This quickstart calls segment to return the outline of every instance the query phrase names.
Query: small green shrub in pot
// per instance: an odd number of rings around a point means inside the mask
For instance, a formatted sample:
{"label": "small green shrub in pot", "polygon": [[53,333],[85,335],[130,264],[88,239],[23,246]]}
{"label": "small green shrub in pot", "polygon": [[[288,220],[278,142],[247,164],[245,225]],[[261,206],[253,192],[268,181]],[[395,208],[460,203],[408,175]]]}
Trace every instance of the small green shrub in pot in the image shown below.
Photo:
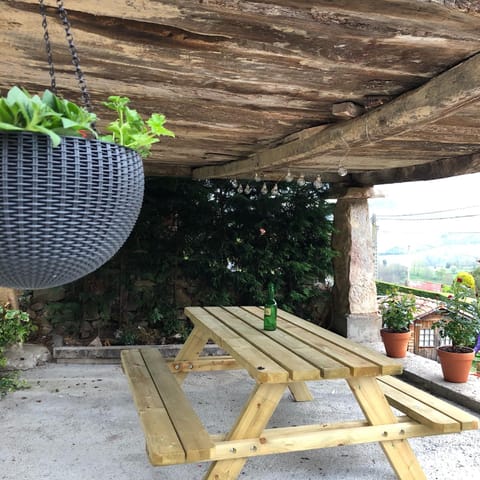
{"label": "small green shrub in pot", "polygon": [[468,282],[465,282],[461,276],[457,276],[452,286],[451,293],[445,300],[445,308],[441,319],[436,322],[432,325],[432,329],[438,329],[439,333],[442,338],[450,340],[451,345],[442,348],[448,351],[459,353],[468,352],[472,351],[477,341],[477,337],[480,333],[480,304],[475,294],[474,285],[473,289]]}
{"label": "small green shrub in pot", "polygon": [[414,314],[416,310],[416,300],[414,295],[410,294],[403,294],[399,293],[398,289],[391,289],[386,297],[380,301],[379,306],[382,317],[382,322],[383,328],[393,333],[401,333],[408,332],[410,327],[414,320]]}

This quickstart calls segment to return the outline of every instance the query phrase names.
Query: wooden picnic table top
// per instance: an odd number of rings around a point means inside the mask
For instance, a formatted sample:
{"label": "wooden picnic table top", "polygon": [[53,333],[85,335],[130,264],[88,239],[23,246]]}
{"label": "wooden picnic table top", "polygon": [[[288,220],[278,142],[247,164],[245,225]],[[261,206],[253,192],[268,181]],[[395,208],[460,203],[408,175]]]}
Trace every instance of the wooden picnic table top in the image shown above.
{"label": "wooden picnic table top", "polygon": [[225,350],[260,383],[279,383],[300,382],[313,380],[401,374],[402,370],[401,363],[363,345],[359,344],[280,309],[278,310],[277,329],[273,331],[263,331],[263,308],[251,306],[236,306],[228,307],[207,306],[203,307],[185,307],[185,313],[202,336],[207,336]]}

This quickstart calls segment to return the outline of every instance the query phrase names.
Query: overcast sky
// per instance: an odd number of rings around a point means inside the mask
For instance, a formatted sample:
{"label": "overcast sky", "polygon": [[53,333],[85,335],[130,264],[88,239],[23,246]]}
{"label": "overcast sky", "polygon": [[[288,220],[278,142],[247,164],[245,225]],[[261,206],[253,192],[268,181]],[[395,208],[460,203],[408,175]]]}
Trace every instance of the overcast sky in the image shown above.
{"label": "overcast sky", "polygon": [[384,194],[384,198],[373,199],[369,201],[370,214],[376,214],[379,229],[379,246],[404,244],[411,245],[428,243],[425,236],[437,235],[456,232],[476,234],[480,241],[480,174],[458,176],[439,180],[375,186],[375,190]]}

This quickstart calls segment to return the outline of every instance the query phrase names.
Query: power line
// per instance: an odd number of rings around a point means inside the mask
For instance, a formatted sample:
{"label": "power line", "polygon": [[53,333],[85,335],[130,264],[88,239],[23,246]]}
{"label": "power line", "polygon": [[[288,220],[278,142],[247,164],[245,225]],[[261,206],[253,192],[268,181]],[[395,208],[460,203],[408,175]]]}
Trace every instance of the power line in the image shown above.
{"label": "power line", "polygon": [[[445,235],[480,235],[480,232],[468,232],[456,231],[452,231],[450,232],[445,232]],[[403,230],[402,229],[401,234],[415,234],[424,236],[426,232],[417,230],[413,231],[407,231]],[[382,233],[386,233],[398,235],[400,231],[396,230],[391,230],[383,228],[378,229]]]}
{"label": "power line", "polygon": [[413,216],[430,215],[434,214],[451,212],[460,210],[464,210],[474,208],[480,208],[480,205],[471,205],[473,206],[464,207],[460,207],[442,210],[433,211],[427,212],[411,213],[405,214],[401,214],[383,215],[379,214],[376,216],[381,217],[385,217],[383,216],[392,217],[400,217]]}
{"label": "power line", "polygon": [[443,217],[433,217],[427,218],[429,217],[417,218],[403,218],[409,215],[377,215],[376,218],[380,220],[389,221],[387,220],[404,221],[426,221],[447,220],[451,220],[456,219],[467,218],[480,217],[480,213],[476,214],[472,214],[462,215]]}

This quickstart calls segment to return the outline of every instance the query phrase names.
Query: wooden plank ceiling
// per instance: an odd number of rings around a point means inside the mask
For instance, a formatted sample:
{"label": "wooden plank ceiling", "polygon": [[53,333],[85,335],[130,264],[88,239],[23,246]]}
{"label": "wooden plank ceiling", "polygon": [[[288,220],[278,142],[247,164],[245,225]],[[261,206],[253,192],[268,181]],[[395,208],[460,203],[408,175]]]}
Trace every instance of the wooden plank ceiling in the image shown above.
{"label": "wooden plank ceiling", "polygon": [[[63,0],[73,27],[73,34],[100,126],[110,117],[99,105],[112,93],[131,97],[133,107],[146,116],[154,111],[165,113],[177,138],[163,140],[145,163],[146,175],[171,175],[198,178],[253,178],[256,171],[267,179],[281,180],[289,168],[293,176],[304,174],[309,181],[319,174],[325,181],[347,185],[366,185],[436,178],[480,171],[480,2],[462,0],[278,1],[220,0],[173,1],[163,0]],[[2,0],[0,11],[0,89],[3,93],[15,83],[37,93],[50,86],[37,0]],[[65,38],[55,11],[56,0],[46,0],[59,93],[76,100],[79,95]],[[338,174],[340,165],[348,170],[346,177]]]}

